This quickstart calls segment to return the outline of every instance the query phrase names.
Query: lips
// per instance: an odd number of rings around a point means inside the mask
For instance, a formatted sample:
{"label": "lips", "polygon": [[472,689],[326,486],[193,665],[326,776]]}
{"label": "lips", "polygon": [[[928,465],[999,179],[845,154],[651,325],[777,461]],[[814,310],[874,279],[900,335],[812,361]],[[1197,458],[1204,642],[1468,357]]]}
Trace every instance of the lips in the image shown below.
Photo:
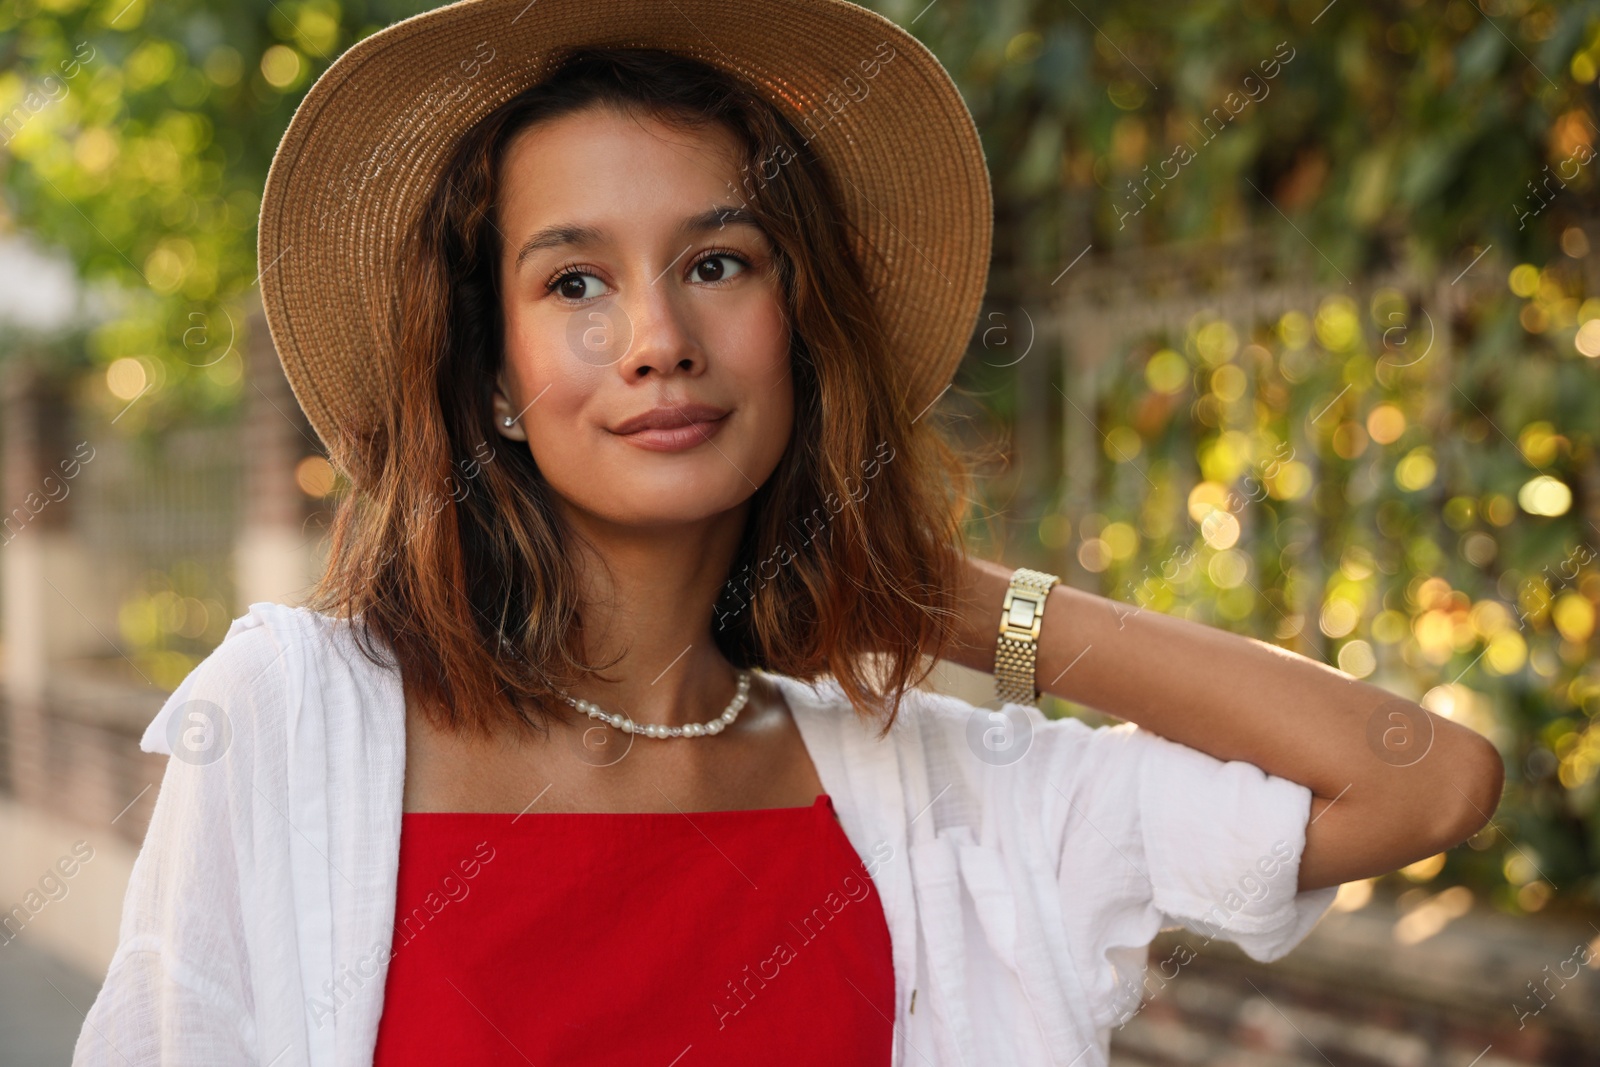
{"label": "lips", "polygon": [[622,436],[650,430],[672,430],[698,425],[714,423],[728,414],[727,410],[710,405],[689,403],[679,405],[671,404],[657,407],[626,420],[612,428],[611,432]]}

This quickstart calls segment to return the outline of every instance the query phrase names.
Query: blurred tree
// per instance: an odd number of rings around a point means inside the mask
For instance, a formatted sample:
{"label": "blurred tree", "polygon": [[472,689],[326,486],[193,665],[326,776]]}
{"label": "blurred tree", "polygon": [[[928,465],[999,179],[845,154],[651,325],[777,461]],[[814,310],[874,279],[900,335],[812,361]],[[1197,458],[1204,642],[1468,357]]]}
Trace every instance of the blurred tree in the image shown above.
{"label": "blurred tree", "polygon": [[145,392],[120,423],[128,430],[165,426],[181,418],[232,413],[243,382],[240,333],[256,300],[255,230],[261,191],[273,151],[302,93],[334,57],[356,39],[416,10],[416,5],[311,0],[147,3],[143,0],[20,0],[0,8],[0,163],[3,175],[0,229],[24,225],[43,242],[66,250],[109,313],[88,332],[87,353],[104,380],[87,398],[109,417]]}

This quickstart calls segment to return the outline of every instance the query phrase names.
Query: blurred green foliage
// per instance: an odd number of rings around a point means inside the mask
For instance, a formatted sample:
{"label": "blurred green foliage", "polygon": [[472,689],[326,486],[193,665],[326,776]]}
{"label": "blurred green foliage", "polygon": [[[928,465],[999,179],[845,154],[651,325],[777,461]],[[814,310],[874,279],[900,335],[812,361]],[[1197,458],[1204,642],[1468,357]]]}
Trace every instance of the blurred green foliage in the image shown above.
{"label": "blurred green foliage", "polygon": [[[1199,316],[1181,331],[1142,338],[1070,403],[1091,416],[1100,440],[1092,508],[1020,516],[1039,562],[1069,561],[1118,598],[1270,639],[1416,697],[1494,738],[1508,764],[1507,794],[1495,822],[1442,867],[1423,865],[1405,877],[1465,881],[1510,911],[1600,900],[1600,671],[1594,662],[1600,545],[1600,298],[1588,243],[1598,239],[1594,153],[1600,4],[1512,0],[1356,3],[881,0],[871,5],[916,34],[946,63],[976,117],[996,186],[997,222],[992,298],[1011,307],[1047,306],[1063,268],[1087,247],[1080,273],[1116,250],[1227,241],[1244,232],[1264,236],[1284,265],[1314,271],[1327,295],[1268,322]],[[148,389],[125,421],[130,429],[230,414],[243,387],[237,333],[254,298],[256,212],[271,153],[304,89],[351,42],[428,5],[400,3],[14,0],[0,10],[0,228],[24,228],[69,253],[85,280],[105,284],[116,309],[80,346],[92,370],[84,401],[110,416]],[[123,619],[175,675],[165,631],[193,625],[207,592],[194,582],[157,584]],[[1002,419],[1029,418],[1029,388],[1076,385],[1058,366],[997,369],[970,361],[964,377]],[[1471,270],[1472,292],[1443,322],[1427,318],[1427,292],[1366,284],[1393,271],[1445,281]],[[1436,330],[1446,331],[1436,359],[1415,357]],[[1050,472],[1041,498],[1060,501],[1061,470]]]}
{"label": "blurred green foliage", "polygon": [[[1500,2],[1097,4],[1038,2],[928,5],[912,0],[879,8],[919,32],[957,77],[982,132],[999,199],[992,302],[1044,318],[1063,268],[1090,274],[1099,260],[1133,247],[1223,246],[1242,232],[1264,236],[1287,269],[1310,267],[1327,295],[1273,320],[1199,314],[1182,330],[1126,344],[1109,371],[1039,376],[1092,421],[1099,442],[1089,511],[1044,505],[1032,551],[1042,565],[1087,572],[1109,596],[1269,639],[1411,696],[1495,739],[1509,767],[1506,794],[1496,821],[1443,865],[1421,865],[1396,880],[1466,880],[1510,911],[1600,900],[1600,670],[1594,661],[1600,547],[1600,295],[1589,246],[1597,229],[1594,102],[1600,65],[1600,5]],[[1034,414],[1020,367],[974,359],[965,379],[1001,413]],[[1434,321],[1427,304],[1462,273],[1459,307]],[[1405,289],[1367,282],[1380,274],[1425,280]]]}
{"label": "blurred green foliage", "polygon": [[239,3],[54,0],[20,0],[0,7],[0,112],[4,200],[0,227],[25,227],[47,244],[67,249],[86,282],[100,285],[115,312],[87,333],[85,354],[105,375],[105,387],[88,394],[109,417],[150,386],[125,420],[131,430],[233,409],[244,385],[239,350],[256,279],[255,236],[260,196],[273,151],[299,99],[320,71],[352,41],[418,9],[415,5],[256,1]]}

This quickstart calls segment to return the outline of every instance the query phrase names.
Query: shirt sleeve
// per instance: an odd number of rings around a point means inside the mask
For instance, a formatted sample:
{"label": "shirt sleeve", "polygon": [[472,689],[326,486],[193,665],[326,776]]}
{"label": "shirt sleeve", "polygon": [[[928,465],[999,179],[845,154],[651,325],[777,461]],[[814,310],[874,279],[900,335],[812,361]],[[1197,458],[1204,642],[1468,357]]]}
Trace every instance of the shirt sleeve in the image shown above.
{"label": "shirt sleeve", "polygon": [[[1296,892],[1312,793],[1309,788],[1240,760],[1223,761],[1130,723],[1092,729],[1078,719],[1044,720],[1039,729],[1053,789],[1051,840],[1060,844],[1057,875],[1075,961],[1099,1027],[1117,1025],[1138,1009],[1145,993],[1160,988],[1213,939],[1234,942],[1251,958],[1265,963],[1281,958],[1303,940],[1336,898],[1338,886]],[[1148,945],[1159,931],[1179,927],[1193,934],[1170,956],[1147,967]]]}
{"label": "shirt sleeve", "polygon": [[126,888],[117,945],[102,986],[81,1029],[71,1062],[76,1066],[259,1064],[244,916],[255,765],[255,725],[269,714],[278,714],[286,695],[277,637],[253,615],[237,619],[224,640],[169,697],[141,740],[143,750],[169,753],[150,823]]}

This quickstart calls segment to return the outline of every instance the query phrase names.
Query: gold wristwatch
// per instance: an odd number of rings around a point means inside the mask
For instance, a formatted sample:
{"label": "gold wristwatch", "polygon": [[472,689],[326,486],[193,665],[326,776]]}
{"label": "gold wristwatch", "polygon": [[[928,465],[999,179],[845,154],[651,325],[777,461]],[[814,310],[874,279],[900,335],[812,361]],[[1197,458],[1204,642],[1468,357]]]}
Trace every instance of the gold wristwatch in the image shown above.
{"label": "gold wristwatch", "polygon": [[1035,659],[1039,634],[1048,591],[1061,580],[1056,575],[1020,567],[1013,573],[1002,607],[994,671],[997,696],[1003,703],[1037,704],[1038,692],[1035,682]]}

